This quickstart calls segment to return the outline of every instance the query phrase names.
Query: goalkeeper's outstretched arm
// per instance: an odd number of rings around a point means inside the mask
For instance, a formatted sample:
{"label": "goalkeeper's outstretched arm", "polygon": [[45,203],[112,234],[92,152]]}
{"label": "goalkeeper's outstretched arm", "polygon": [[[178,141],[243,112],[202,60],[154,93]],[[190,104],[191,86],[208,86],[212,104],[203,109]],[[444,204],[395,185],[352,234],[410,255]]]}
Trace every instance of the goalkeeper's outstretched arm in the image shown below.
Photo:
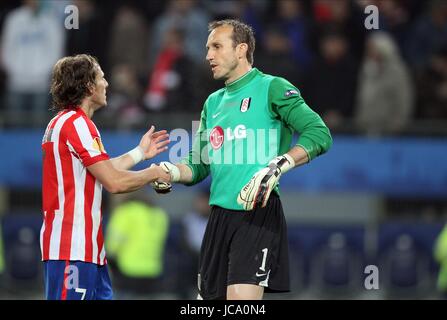
{"label": "goalkeeper's outstretched arm", "polygon": [[199,183],[207,177],[210,173],[210,166],[207,158],[202,158],[202,155],[207,153],[203,151],[208,147],[207,143],[208,139],[206,137],[206,117],[207,103],[205,102],[201,115],[200,125],[195,137],[193,145],[187,156],[179,163],[175,164],[175,165],[169,162],[161,162],[160,165],[171,177],[170,183],[160,183],[156,181],[152,185],[156,192],[161,193],[166,193],[171,191],[172,187],[171,183],[181,183],[190,186]]}
{"label": "goalkeeper's outstretched arm", "polygon": [[[168,193],[172,191],[172,183],[180,183],[190,185],[193,183],[193,173],[192,168],[187,165],[180,163],[175,165],[169,162],[161,162],[159,166],[170,176],[169,182],[164,182],[154,181],[151,185],[156,192],[162,194]],[[151,167],[156,165],[154,163]]]}
{"label": "goalkeeper's outstretched arm", "polygon": [[173,164],[169,162],[162,162],[158,165],[161,167],[169,174],[171,178],[169,182],[172,183],[176,183],[189,184],[193,182],[193,174],[192,170],[188,165],[180,163],[176,164]]}
{"label": "goalkeeper's outstretched arm", "polygon": [[177,182],[184,184],[190,184],[193,180],[193,174],[191,168],[187,165],[180,163],[178,164],[176,164],[176,166],[179,170],[180,174],[179,181]]}

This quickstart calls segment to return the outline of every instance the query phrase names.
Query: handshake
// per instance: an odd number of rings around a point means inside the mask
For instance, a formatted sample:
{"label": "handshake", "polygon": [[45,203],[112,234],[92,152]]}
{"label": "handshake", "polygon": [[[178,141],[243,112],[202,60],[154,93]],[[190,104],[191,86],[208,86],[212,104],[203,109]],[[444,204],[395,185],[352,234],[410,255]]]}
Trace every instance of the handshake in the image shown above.
{"label": "handshake", "polygon": [[[177,166],[169,162],[161,162],[159,165],[166,173],[170,175],[170,181],[173,182],[178,182],[180,179],[180,171]],[[172,188],[172,184],[169,182],[157,181],[155,181],[151,183],[152,188],[158,193],[161,194],[165,194],[171,192]],[[158,166],[155,164],[153,164],[149,167]]]}
{"label": "handshake", "polygon": [[[295,161],[290,155],[286,154],[275,158],[269,162],[268,166],[265,167],[256,172],[248,182],[242,188],[238,193],[236,200],[237,202],[244,210],[249,211],[258,208],[262,208],[266,206],[271,193],[278,183],[281,176],[283,174],[295,166]],[[180,178],[180,171],[177,166],[169,162],[160,162],[159,167],[170,176],[169,182],[159,181],[155,181],[151,183],[152,188],[159,194],[165,194],[171,192],[172,188],[172,183],[179,182]],[[156,166],[156,164],[152,164],[151,167]]]}

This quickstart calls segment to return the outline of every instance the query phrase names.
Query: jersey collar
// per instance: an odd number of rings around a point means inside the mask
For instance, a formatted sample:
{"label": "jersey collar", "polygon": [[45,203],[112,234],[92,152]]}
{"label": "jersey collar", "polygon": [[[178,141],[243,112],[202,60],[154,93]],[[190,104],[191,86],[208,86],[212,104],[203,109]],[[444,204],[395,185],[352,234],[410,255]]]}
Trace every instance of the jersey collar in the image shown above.
{"label": "jersey collar", "polygon": [[226,85],[226,90],[232,92],[230,91],[235,91],[241,88],[251,81],[259,72],[257,68],[252,68],[251,70],[238,79]]}

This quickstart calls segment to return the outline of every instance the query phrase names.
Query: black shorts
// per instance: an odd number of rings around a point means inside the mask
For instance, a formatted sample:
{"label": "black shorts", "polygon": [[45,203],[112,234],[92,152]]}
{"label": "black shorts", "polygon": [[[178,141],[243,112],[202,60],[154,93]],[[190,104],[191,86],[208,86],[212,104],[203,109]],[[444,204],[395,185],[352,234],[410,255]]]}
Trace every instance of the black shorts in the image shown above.
{"label": "black shorts", "polygon": [[250,211],[238,211],[225,209],[217,206],[213,206],[202,244],[199,265],[198,288],[202,299],[226,299],[227,286],[234,284],[253,284],[265,287],[265,292],[289,292],[289,268],[287,230],[286,223],[280,199],[276,194],[272,193],[266,207]]}

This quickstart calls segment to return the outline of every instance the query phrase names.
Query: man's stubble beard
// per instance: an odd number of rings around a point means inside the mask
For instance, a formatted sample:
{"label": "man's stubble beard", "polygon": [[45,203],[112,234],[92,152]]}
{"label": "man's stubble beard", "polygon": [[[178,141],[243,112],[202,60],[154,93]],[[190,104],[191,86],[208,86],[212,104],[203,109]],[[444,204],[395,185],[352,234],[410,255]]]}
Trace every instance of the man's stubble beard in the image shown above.
{"label": "man's stubble beard", "polygon": [[234,59],[232,62],[231,66],[229,68],[228,72],[224,75],[218,78],[215,79],[221,81],[222,81],[226,82],[231,76],[230,77],[231,72],[235,70],[238,66],[238,62],[237,59]]}

